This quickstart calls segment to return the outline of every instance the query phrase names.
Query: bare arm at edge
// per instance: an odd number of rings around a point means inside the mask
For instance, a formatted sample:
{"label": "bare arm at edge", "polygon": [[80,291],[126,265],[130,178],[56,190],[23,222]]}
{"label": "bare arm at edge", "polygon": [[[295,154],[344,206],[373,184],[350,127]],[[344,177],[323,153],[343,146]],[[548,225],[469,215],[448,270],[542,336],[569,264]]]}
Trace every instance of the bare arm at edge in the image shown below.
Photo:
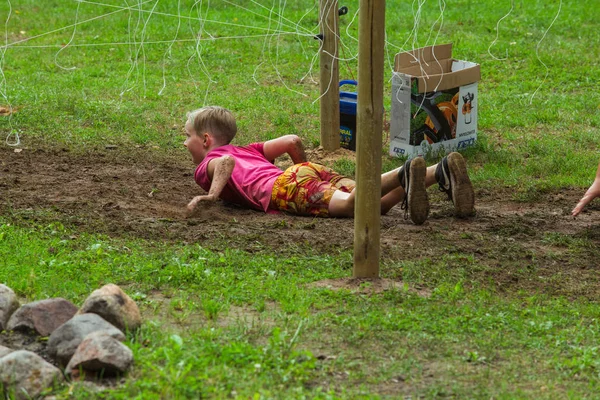
{"label": "bare arm at edge", "polygon": [[235,159],[229,155],[224,155],[224,156],[210,160],[207,167],[207,171],[211,184],[208,194],[194,197],[187,206],[188,216],[193,213],[200,202],[209,202],[211,203],[217,201],[232,173],[235,166]]}
{"label": "bare arm at edge", "polygon": [[594,199],[600,196],[600,163],[599,163],[595,179],[593,183],[589,188],[584,195],[579,201],[575,207],[572,211],[572,215],[576,216],[582,211],[584,207],[588,204]]}
{"label": "bare arm at edge", "polygon": [[272,161],[276,158],[286,153],[288,153],[291,158],[293,163],[296,164],[306,162],[306,156],[301,139],[296,135],[287,135],[267,141],[264,144],[263,150],[266,160]]}

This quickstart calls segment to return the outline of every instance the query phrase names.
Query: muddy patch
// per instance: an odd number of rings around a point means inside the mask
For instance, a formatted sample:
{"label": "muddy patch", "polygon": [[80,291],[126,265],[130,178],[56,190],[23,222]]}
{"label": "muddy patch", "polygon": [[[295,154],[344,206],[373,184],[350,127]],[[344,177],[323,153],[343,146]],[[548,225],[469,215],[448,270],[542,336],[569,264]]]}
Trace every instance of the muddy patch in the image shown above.
{"label": "muddy patch", "polygon": [[[192,218],[185,217],[185,204],[203,191],[193,181],[194,168],[185,153],[166,154],[146,149],[136,149],[123,154],[111,149],[85,154],[74,154],[68,151],[41,149],[25,149],[17,153],[11,148],[3,146],[0,150],[0,212],[4,218],[22,225],[59,222],[78,231],[102,233],[115,237],[134,237],[152,240],[197,243],[208,249],[219,250],[228,247],[252,253],[276,252],[285,256],[309,252],[326,254],[353,249],[354,224],[352,219],[319,219],[278,214],[267,214],[217,203]],[[526,203],[514,200],[510,189],[496,191],[476,187],[476,217],[464,220],[454,218],[452,205],[433,186],[430,190],[431,211],[429,220],[422,226],[414,226],[397,207],[381,219],[381,276],[399,283],[402,279],[402,270],[394,266],[426,260],[452,268],[467,268],[466,283],[477,282],[501,291],[525,290],[529,292],[594,298],[600,293],[599,266],[600,206],[594,204],[575,220],[569,214],[581,194],[582,190],[565,190],[544,195],[539,201]],[[335,157],[316,150],[308,153],[310,160],[331,165]],[[588,246],[572,246],[577,239],[593,244]],[[348,158],[344,152],[336,157]]]}

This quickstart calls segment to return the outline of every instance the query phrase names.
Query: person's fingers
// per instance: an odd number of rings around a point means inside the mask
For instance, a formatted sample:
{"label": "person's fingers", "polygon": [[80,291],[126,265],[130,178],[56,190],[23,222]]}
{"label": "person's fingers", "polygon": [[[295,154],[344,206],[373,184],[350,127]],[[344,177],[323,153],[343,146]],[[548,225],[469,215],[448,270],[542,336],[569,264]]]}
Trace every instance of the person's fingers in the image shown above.
{"label": "person's fingers", "polygon": [[594,196],[593,196],[588,193],[586,193],[581,200],[580,200],[572,211],[572,216],[576,216],[582,211],[585,206],[591,202],[594,198]]}
{"label": "person's fingers", "polygon": [[196,196],[187,204],[186,209],[186,216],[190,217],[190,216],[194,215],[197,210],[197,206],[201,198],[200,196]]}
{"label": "person's fingers", "polygon": [[194,199],[188,203],[186,207],[188,211],[193,211],[195,209],[198,202],[196,199]]}

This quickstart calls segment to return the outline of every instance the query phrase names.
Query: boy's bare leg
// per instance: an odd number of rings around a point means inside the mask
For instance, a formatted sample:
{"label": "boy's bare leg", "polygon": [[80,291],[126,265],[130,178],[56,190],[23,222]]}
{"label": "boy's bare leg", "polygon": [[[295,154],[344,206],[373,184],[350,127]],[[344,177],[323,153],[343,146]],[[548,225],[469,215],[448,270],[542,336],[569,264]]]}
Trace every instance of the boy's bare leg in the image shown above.
{"label": "boy's bare leg", "polygon": [[[329,214],[333,217],[354,217],[354,211],[355,191],[348,193],[338,190],[333,195],[329,205]],[[392,208],[403,200],[405,196],[404,188],[398,186],[381,198],[381,213],[385,214]]]}
{"label": "boy's bare leg", "polygon": [[[381,213],[385,214],[394,206],[402,201],[405,196],[405,190],[401,187],[398,175],[400,168],[387,172],[381,175]],[[350,217],[354,216],[354,209],[355,191],[348,193],[337,190],[334,194],[330,202],[329,209],[330,216],[337,217]],[[354,184],[354,180],[346,179],[346,181],[336,183],[336,187],[347,185],[350,183]]]}
{"label": "boy's bare leg", "polygon": [[[397,204],[406,200],[402,208],[407,210],[413,222],[419,225],[426,221],[429,211],[429,202],[427,196],[426,188],[438,182],[454,203],[457,217],[466,217],[474,214],[474,191],[467,171],[465,159],[458,153],[454,152],[450,154],[439,163],[426,168],[424,159],[417,157],[408,164],[409,169],[401,172],[402,167],[386,173],[381,176],[381,213],[385,214]],[[350,217],[354,215],[354,191],[349,194],[336,190],[329,208],[331,216],[341,216]],[[409,193],[404,191],[408,179]],[[400,181],[401,175],[404,182]]]}
{"label": "boy's bare leg", "polygon": [[382,198],[393,190],[401,186],[398,174],[401,168],[398,168],[391,171],[385,173],[381,175],[381,194]]}
{"label": "boy's bare leg", "polygon": [[332,217],[354,217],[355,190],[349,193],[340,190],[336,190],[333,194],[328,207],[329,215]]}
{"label": "boy's bare leg", "polygon": [[425,182],[426,187],[429,187],[437,183],[435,175],[435,172],[439,164],[435,164],[427,168],[427,170]]}
{"label": "boy's bare leg", "polygon": [[405,193],[404,189],[400,185],[385,195],[381,199],[381,214],[385,215],[396,205],[400,203],[405,197]]}

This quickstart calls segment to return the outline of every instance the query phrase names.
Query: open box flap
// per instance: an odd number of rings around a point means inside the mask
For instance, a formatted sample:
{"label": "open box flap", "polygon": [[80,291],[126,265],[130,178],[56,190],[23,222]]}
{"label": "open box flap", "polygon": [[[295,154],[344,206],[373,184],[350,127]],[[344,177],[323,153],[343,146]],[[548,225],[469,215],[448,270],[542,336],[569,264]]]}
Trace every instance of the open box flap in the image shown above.
{"label": "open box flap", "polygon": [[431,46],[413,50],[409,52],[401,53],[397,54],[395,60],[395,71],[409,76],[418,81],[416,88],[419,93],[444,90],[465,85],[479,81],[481,76],[480,68],[479,64],[466,61],[452,59],[452,44],[446,44],[444,45]]}
{"label": "open box flap", "polygon": [[395,59],[395,71],[401,72],[400,71],[406,68],[421,64],[428,64],[452,58],[452,44],[445,44],[441,45],[431,46],[421,48],[406,52],[396,54]]}

